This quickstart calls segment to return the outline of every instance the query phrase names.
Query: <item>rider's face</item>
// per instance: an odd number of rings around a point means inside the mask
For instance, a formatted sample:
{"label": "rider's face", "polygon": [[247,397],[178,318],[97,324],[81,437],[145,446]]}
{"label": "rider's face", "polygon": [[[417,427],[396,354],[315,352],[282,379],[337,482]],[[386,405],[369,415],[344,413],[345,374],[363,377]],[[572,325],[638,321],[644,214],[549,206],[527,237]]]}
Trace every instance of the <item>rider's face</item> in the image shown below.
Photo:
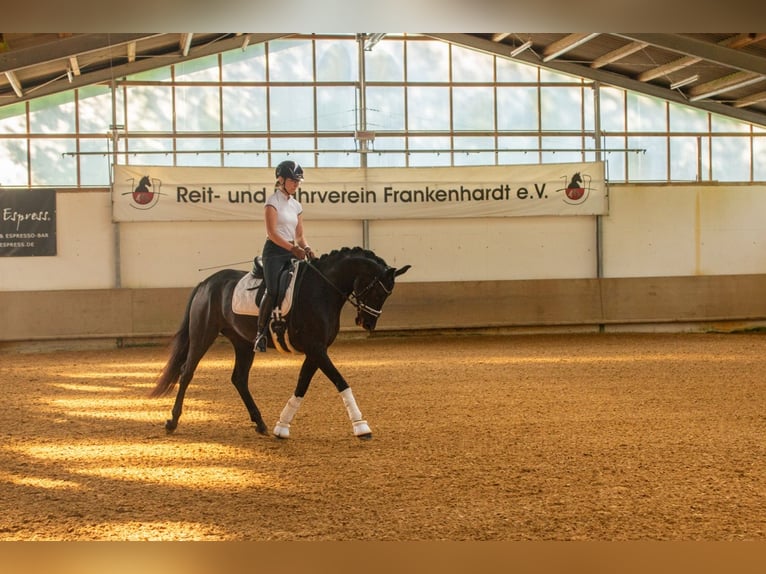
{"label": "rider's face", "polygon": [[284,189],[287,194],[292,195],[296,192],[300,184],[300,181],[295,179],[285,178],[284,183]]}

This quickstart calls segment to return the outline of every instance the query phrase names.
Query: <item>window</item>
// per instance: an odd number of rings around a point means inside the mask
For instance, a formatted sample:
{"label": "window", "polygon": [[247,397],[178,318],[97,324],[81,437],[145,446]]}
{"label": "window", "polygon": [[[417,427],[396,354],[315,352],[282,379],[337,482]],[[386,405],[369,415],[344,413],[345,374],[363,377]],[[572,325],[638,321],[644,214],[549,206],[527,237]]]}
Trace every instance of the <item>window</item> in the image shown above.
{"label": "window", "polygon": [[448,83],[450,78],[449,55],[449,45],[445,42],[416,40],[407,42],[406,66],[408,82],[427,82]]}
{"label": "window", "polygon": [[537,131],[539,127],[538,87],[520,87],[516,88],[498,87],[497,92],[497,130],[502,131]]}
{"label": "window", "polygon": [[62,93],[31,100],[29,108],[29,133],[44,134],[72,134],[76,132],[74,91],[66,93]]}
{"label": "window", "polygon": [[453,112],[453,130],[458,131],[462,130],[471,131],[489,131],[494,130],[494,94],[492,88],[479,89],[467,87],[455,87],[452,94],[453,100],[452,104]]}
{"label": "window", "polygon": [[448,87],[412,87],[407,89],[407,107],[408,129],[415,131],[450,131],[450,92]]}
{"label": "window", "polygon": [[[119,161],[134,165],[271,166],[288,156],[310,166],[361,166],[382,167],[525,164],[595,160],[595,93],[589,81],[419,35],[388,33],[370,49],[361,49],[356,35],[324,34],[297,35],[198,58],[116,79],[112,85],[94,85],[0,107],[0,186],[107,186],[115,135]],[[766,130],[700,109],[601,84],[598,89],[600,140],[610,182],[671,181],[766,181]],[[362,156],[354,133],[363,129],[375,133],[367,156]]]}

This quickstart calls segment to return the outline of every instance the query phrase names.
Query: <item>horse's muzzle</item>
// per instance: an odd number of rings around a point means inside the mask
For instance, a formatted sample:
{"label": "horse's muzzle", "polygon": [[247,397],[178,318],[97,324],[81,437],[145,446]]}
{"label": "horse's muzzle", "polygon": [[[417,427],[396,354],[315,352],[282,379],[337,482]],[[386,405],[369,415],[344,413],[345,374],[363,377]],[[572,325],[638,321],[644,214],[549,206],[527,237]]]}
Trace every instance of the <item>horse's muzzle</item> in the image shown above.
{"label": "horse's muzzle", "polygon": [[356,325],[361,327],[367,331],[371,333],[376,328],[377,318],[371,317],[373,318],[367,317],[361,314],[357,314],[355,321]]}

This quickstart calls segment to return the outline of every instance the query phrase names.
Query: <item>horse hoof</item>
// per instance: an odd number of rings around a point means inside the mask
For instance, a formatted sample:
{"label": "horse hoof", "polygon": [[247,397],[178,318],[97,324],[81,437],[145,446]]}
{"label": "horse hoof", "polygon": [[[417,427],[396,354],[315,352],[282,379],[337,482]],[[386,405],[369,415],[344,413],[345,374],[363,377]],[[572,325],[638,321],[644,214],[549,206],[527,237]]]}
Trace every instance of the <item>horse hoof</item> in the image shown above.
{"label": "horse hoof", "polygon": [[281,439],[285,439],[289,438],[290,431],[289,430],[289,424],[278,422],[275,427],[273,431],[274,436]]}
{"label": "horse hoof", "polygon": [[357,435],[357,438],[361,440],[371,440],[373,436],[371,432],[370,433],[360,434],[362,435]]}
{"label": "horse hoof", "polygon": [[371,430],[366,420],[359,420],[352,423],[354,435],[360,438],[370,439],[372,435]]}
{"label": "horse hoof", "polygon": [[258,424],[255,429],[257,433],[261,435],[268,436],[268,430],[265,424]]}
{"label": "horse hoof", "polygon": [[177,423],[172,420],[167,420],[165,424],[165,429],[168,434],[173,432],[177,427]]}

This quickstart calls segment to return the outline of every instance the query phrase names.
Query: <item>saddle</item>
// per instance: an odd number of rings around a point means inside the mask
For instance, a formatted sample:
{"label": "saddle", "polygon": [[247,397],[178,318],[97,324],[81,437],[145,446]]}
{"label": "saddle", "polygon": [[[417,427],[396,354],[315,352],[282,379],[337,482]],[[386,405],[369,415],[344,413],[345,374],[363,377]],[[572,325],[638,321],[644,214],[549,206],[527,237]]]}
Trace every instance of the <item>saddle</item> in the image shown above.
{"label": "saddle", "polygon": [[[273,314],[274,319],[281,320],[289,313],[292,303],[293,296],[296,291],[295,287],[299,272],[299,268],[301,261],[296,259],[292,259],[282,267],[279,273],[278,288],[275,297],[275,302]],[[259,298],[258,303],[261,303]]]}
{"label": "saddle", "polygon": [[[297,291],[302,262],[296,259],[292,259],[284,265],[279,274],[278,287],[275,300],[276,301],[269,326],[273,341],[278,350],[294,351],[286,337],[285,320],[291,308],[294,295]],[[241,278],[235,287],[232,299],[232,309],[235,313],[254,316],[258,316],[260,303],[266,291],[264,277],[263,265],[261,256],[256,256],[253,261],[253,269]]]}

